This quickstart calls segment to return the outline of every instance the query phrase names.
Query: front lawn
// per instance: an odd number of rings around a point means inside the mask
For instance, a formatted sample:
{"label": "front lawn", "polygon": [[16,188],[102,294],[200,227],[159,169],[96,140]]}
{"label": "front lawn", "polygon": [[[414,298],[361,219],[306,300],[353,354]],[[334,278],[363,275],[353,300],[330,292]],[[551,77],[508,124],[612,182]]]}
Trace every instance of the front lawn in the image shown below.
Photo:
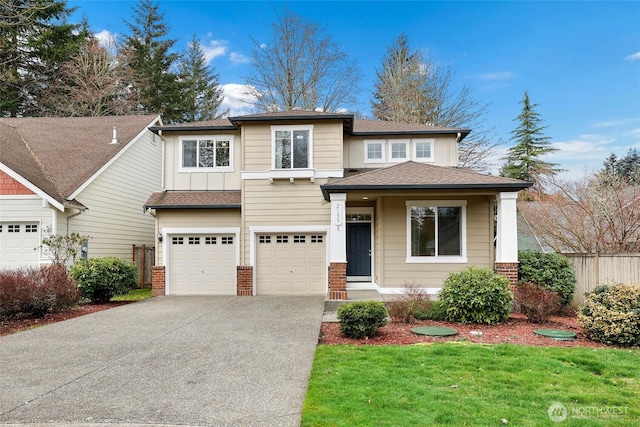
{"label": "front lawn", "polygon": [[[318,346],[303,410],[302,426],[416,426],[420,425],[475,426],[499,426],[507,424],[517,426],[636,426],[640,417],[640,354],[639,350],[541,347],[513,345],[484,345],[452,342],[413,346]],[[548,409],[555,404],[550,413],[558,420],[567,416],[562,423],[551,421]]]}
{"label": "front lawn", "polygon": [[149,298],[151,298],[152,294],[152,289],[131,289],[127,294],[123,295],[115,296],[110,299],[114,302],[129,301],[140,301]]}

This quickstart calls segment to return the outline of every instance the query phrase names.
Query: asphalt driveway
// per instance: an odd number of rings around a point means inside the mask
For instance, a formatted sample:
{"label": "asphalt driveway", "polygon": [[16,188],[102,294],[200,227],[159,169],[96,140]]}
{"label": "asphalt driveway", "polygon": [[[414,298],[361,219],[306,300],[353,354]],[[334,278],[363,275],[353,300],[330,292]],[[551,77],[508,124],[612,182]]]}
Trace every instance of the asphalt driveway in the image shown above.
{"label": "asphalt driveway", "polygon": [[322,319],[323,297],[177,297],[165,296],[96,313],[0,338],[0,424],[123,424],[217,426],[299,426],[301,409]]}

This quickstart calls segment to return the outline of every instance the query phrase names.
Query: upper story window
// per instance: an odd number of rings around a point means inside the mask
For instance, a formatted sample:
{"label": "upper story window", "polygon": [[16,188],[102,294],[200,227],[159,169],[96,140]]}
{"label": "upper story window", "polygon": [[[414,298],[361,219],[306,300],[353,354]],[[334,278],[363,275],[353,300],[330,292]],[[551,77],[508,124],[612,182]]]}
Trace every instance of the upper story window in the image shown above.
{"label": "upper story window", "polygon": [[301,126],[287,125],[281,126],[271,126],[272,133],[273,159],[273,169],[305,169],[313,167],[312,155],[313,149],[312,125],[305,125]]}
{"label": "upper story window", "polygon": [[419,162],[434,162],[434,139],[417,138],[415,139],[399,139],[377,140],[364,140],[364,163],[396,163],[411,160]]}
{"label": "upper story window", "polygon": [[420,162],[434,162],[433,148],[434,140],[432,139],[414,139],[413,142],[414,151],[413,156],[414,160]]}
{"label": "upper story window", "polygon": [[408,154],[408,147],[409,140],[389,140],[389,151],[390,149],[389,161],[394,162],[398,162],[405,161],[409,159]]}
{"label": "upper story window", "polygon": [[180,139],[181,159],[181,169],[194,170],[201,170],[205,169],[214,170],[222,170],[229,171],[233,169],[233,135],[222,135],[220,136],[210,136],[184,137]]}
{"label": "upper story window", "polygon": [[384,152],[385,148],[385,140],[366,140],[365,143],[365,163],[383,163],[385,160]]}

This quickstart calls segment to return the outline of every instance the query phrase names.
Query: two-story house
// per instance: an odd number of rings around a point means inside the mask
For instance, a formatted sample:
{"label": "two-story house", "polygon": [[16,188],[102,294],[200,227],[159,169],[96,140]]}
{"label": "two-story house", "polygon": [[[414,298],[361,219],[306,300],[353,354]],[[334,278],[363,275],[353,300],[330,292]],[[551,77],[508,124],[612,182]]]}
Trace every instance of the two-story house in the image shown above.
{"label": "two-story house", "polygon": [[458,167],[458,144],[470,130],[358,119],[350,114],[289,111],[242,116],[205,122],[152,127],[163,138],[163,191],[152,194],[144,207],[156,220],[158,246],[154,280],[154,294],[215,294],[266,295],[327,294],[333,299],[345,299],[349,288],[376,288],[382,293],[398,292],[409,282],[437,292],[447,275],[472,265],[493,268],[513,278],[517,271],[517,243],[516,194],[530,183],[482,174]]}

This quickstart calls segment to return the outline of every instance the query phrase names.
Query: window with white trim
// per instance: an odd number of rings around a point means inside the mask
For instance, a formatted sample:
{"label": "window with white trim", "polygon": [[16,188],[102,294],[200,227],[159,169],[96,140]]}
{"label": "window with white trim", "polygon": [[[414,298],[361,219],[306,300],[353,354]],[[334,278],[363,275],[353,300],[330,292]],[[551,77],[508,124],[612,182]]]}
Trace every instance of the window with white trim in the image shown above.
{"label": "window with white trim", "polygon": [[433,151],[434,139],[413,139],[413,159],[418,162],[434,162],[434,155]]}
{"label": "window with white trim", "polygon": [[408,140],[389,140],[389,162],[400,162],[409,160],[408,153]]}
{"label": "window with white trim", "polygon": [[222,135],[218,136],[181,137],[180,142],[181,170],[201,170],[205,169],[215,171],[231,171],[233,168],[233,141],[234,139],[232,135]]}
{"label": "window with white trim", "polygon": [[407,262],[466,262],[466,201],[406,201],[407,215]]}
{"label": "window with white trim", "polygon": [[364,140],[364,152],[365,156],[364,161],[366,163],[381,163],[385,162],[384,150],[385,150],[385,140]]}
{"label": "window with white trim", "polygon": [[312,154],[313,149],[312,136],[313,125],[301,125],[295,126],[283,125],[271,126],[272,134],[272,165],[274,169],[307,169],[313,167]]}

